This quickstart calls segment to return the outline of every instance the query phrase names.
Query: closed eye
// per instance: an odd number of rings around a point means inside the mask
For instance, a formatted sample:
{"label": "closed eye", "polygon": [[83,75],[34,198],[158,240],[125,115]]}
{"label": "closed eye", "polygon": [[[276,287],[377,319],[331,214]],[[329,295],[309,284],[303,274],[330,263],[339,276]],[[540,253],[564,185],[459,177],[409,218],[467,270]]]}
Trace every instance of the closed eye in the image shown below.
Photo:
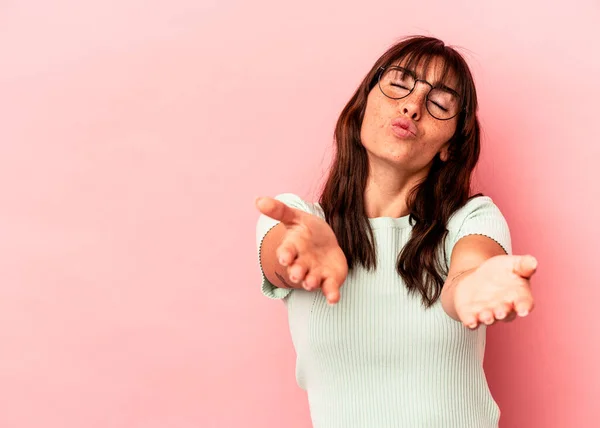
{"label": "closed eye", "polygon": [[448,109],[439,104],[435,102],[430,100],[430,102],[443,111],[446,112],[448,111]]}
{"label": "closed eye", "polygon": [[404,89],[409,89],[408,87],[393,83],[389,84],[392,86],[398,87]]}

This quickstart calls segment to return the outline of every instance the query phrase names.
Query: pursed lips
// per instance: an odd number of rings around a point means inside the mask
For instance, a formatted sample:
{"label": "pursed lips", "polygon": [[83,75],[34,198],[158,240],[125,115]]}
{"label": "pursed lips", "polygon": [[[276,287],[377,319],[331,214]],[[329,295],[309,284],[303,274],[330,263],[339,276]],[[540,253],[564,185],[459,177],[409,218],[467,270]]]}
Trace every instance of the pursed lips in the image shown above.
{"label": "pursed lips", "polygon": [[414,122],[409,119],[405,117],[397,117],[391,121],[392,130],[397,136],[401,138],[412,137],[416,137],[418,131]]}

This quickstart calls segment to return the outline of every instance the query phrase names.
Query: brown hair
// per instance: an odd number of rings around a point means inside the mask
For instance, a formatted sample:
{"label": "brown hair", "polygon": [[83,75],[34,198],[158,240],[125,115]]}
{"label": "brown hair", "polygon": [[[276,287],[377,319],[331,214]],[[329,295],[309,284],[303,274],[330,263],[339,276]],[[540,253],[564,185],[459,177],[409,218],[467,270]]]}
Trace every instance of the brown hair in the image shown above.
{"label": "brown hair", "polygon": [[332,228],[347,259],[349,271],[359,262],[367,271],[377,267],[373,233],[365,210],[364,196],[368,175],[368,162],[367,153],[360,140],[362,122],[369,93],[376,85],[380,68],[401,60],[406,60],[407,69],[423,62],[426,70],[432,59],[441,58],[444,63],[442,80],[452,71],[458,78],[457,92],[461,95],[462,109],[458,117],[456,131],[450,141],[447,161],[443,162],[436,156],[427,177],[412,189],[407,201],[410,212],[410,221],[413,226],[411,237],[398,257],[396,269],[411,293],[420,292],[424,306],[429,307],[438,300],[448,270],[438,251],[447,234],[446,224],[451,215],[469,200],[472,173],[477,163],[480,152],[480,130],[477,115],[477,99],[473,78],[466,62],[459,53],[436,38],[420,36],[407,38],[392,46],[377,60],[339,116],[334,133],[336,150],[328,176],[319,200],[327,222]]}

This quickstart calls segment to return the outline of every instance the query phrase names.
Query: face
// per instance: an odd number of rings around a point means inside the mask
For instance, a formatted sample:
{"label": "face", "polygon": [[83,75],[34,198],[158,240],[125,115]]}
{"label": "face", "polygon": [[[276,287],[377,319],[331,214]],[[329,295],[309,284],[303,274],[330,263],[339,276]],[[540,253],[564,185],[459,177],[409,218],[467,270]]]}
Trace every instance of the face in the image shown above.
{"label": "face", "polygon": [[[378,85],[375,85],[369,94],[361,130],[361,140],[371,160],[375,159],[392,163],[406,172],[415,173],[429,170],[433,160],[439,152],[442,162],[448,159],[448,142],[455,132],[458,120],[458,116],[448,120],[438,120],[429,113],[426,107],[426,99],[431,87],[420,80],[409,95],[399,99],[392,99],[383,94]],[[435,86],[439,82],[443,69],[443,62],[439,59],[433,59],[425,71],[422,66],[414,70],[418,79],[423,79]],[[444,82],[447,87],[456,89],[456,79]],[[432,112],[439,117],[436,104],[430,104]],[[394,65],[404,66],[402,61]]]}

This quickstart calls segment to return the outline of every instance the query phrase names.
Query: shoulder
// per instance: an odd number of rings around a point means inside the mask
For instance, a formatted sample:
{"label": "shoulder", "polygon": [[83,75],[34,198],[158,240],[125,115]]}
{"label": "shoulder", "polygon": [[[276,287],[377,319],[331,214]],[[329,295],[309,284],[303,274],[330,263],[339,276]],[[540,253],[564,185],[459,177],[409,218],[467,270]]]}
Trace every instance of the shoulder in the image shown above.
{"label": "shoulder", "polygon": [[450,245],[452,246],[461,238],[465,236],[475,234],[487,236],[495,240],[510,254],[511,250],[511,238],[508,224],[500,209],[489,196],[478,196],[472,198],[454,213],[450,218],[448,222],[447,228],[449,232]]}
{"label": "shoulder", "polygon": [[500,219],[504,220],[504,217],[499,208],[489,196],[477,196],[470,199],[461,207],[452,214],[448,221],[448,229],[457,229],[464,225],[465,222],[472,221],[478,218],[480,219],[485,218]]}

